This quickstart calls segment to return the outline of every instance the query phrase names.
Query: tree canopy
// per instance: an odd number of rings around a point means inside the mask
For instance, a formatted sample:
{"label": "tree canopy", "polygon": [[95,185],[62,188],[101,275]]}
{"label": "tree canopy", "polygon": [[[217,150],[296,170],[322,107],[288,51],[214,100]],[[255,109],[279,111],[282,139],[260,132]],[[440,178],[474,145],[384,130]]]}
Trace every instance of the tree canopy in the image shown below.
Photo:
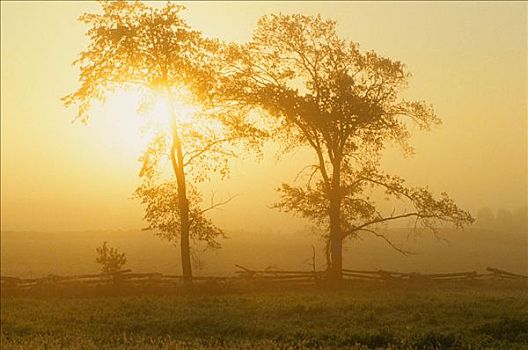
{"label": "tree canopy", "polygon": [[[328,269],[339,279],[342,267],[342,241],[365,232],[373,233],[404,253],[377,229],[381,224],[409,217],[435,232],[439,222],[449,222],[460,228],[473,220],[469,213],[462,210],[443,192],[438,199],[426,188],[408,187],[402,178],[384,173],[380,165],[381,152],[388,143],[397,143],[405,153],[412,153],[410,124],[426,131],[441,122],[430,105],[423,101],[408,100],[403,97],[410,75],[403,63],[370,51],[361,51],[358,44],[338,37],[335,22],[318,16],[272,14],[261,18],[250,42],[244,45],[228,44],[202,37],[200,33],[191,29],[180,16],[183,6],[167,3],[163,8],[153,8],[140,2],[102,2],[103,14],[84,14],[80,20],[91,26],[87,33],[91,43],[76,62],[80,67],[80,89],[64,98],[66,106],[75,105],[78,110],[77,119],[86,122],[93,100],[102,100],[115,89],[132,87],[142,89],[146,102],[161,94],[169,106],[170,126],[159,131],[141,158],[143,183],[135,192],[146,207],[146,220],[163,238],[180,238],[184,276],[191,278],[189,236],[216,246],[216,239],[223,232],[204,216],[205,211],[222,203],[213,203],[205,210],[200,205],[201,197],[193,183],[206,180],[213,171],[224,176],[229,173],[228,158],[240,154],[236,144],[257,149],[270,134],[287,150],[306,146],[313,150],[315,162],[304,167],[308,180],[300,185],[283,184],[277,208],[302,216],[316,223],[327,243]],[[371,196],[374,191],[382,191],[387,197],[405,202],[398,212],[383,213]],[[189,122],[182,119],[181,102],[187,100],[201,103]],[[274,121],[274,127],[259,128],[250,116],[259,111]],[[174,179],[163,178],[161,169],[166,161],[172,168]]]}
{"label": "tree canopy", "polygon": [[209,83],[215,81],[210,77],[215,73],[212,65],[215,49],[218,45],[217,41],[204,39],[199,32],[192,30],[179,13],[186,7],[168,2],[163,8],[155,8],[138,1],[130,2],[126,1],[104,2],[100,2],[103,13],[86,13],[78,19],[91,27],[86,34],[90,40],[90,46],[79,54],[79,58],[73,63],[80,67],[80,89],[62,98],[67,106],[74,105],[78,107],[78,118],[86,122],[93,99],[103,101],[107,95],[119,88],[128,87],[141,88],[148,94],[157,91],[176,93],[181,89],[191,90],[194,97],[207,95]]}
{"label": "tree canopy", "polygon": [[[423,101],[409,101],[401,96],[410,76],[403,63],[380,55],[373,51],[361,52],[357,43],[339,38],[336,31],[336,22],[316,16],[282,15],[262,16],[250,43],[240,46],[233,45],[227,55],[228,68],[223,81],[223,90],[228,99],[255,106],[264,110],[279,121],[278,131],[273,133],[287,149],[306,145],[314,151],[316,162],[304,168],[309,172],[307,183],[299,187],[284,184],[280,189],[282,198],[276,205],[279,209],[293,212],[313,221],[321,227],[328,240],[328,265],[339,279],[342,262],[342,240],[363,231],[372,231],[376,224],[407,217],[414,217],[427,226],[433,228],[436,221],[450,221],[459,227],[472,221],[471,215],[458,208],[445,194],[436,200],[427,189],[407,188],[402,178],[386,175],[379,169],[380,153],[388,142],[398,143],[405,152],[413,152],[409,140],[411,123],[426,131],[440,122],[432,107]],[[372,200],[365,196],[367,187],[380,187],[390,196],[407,199],[414,211],[401,214],[383,215]]]}
{"label": "tree canopy", "polygon": [[[162,237],[180,240],[183,272],[187,281],[191,279],[190,253],[189,238],[193,237],[213,245],[214,237],[222,235],[221,231],[203,216],[204,211],[199,209],[200,196],[189,181],[198,182],[207,179],[213,171],[225,176],[229,171],[227,157],[238,156],[239,147],[258,146],[264,133],[246,120],[247,113],[240,109],[234,109],[227,105],[213,104],[218,69],[220,45],[218,41],[204,38],[199,32],[192,30],[179,14],[185,7],[169,2],[161,8],[155,8],[140,2],[117,1],[113,2],[101,2],[102,12],[85,14],[79,19],[90,26],[87,35],[91,42],[75,62],[80,68],[80,89],[62,98],[66,106],[77,106],[77,119],[86,123],[93,101],[104,101],[107,96],[119,89],[140,89],[143,98],[142,107],[148,108],[149,103],[157,99],[167,104],[170,117],[169,125],[156,131],[155,136],[141,158],[142,166],[140,175],[145,181],[135,193],[146,206],[146,219],[150,228],[156,230]],[[188,121],[183,118],[185,103],[197,106]],[[172,167],[173,179],[161,176],[164,162]],[[176,203],[166,202],[172,197]]]}

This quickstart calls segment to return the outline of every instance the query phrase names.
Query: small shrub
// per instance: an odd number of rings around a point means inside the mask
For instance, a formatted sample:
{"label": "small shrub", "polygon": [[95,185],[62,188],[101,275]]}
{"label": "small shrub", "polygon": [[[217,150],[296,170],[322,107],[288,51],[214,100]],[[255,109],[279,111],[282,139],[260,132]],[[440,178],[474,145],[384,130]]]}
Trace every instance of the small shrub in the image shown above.
{"label": "small shrub", "polygon": [[102,271],[105,273],[110,273],[115,272],[120,270],[122,266],[126,263],[126,258],[125,253],[121,253],[115,248],[106,246],[108,245],[105,241],[101,247],[96,248],[97,255],[96,260],[97,263],[102,265]]}

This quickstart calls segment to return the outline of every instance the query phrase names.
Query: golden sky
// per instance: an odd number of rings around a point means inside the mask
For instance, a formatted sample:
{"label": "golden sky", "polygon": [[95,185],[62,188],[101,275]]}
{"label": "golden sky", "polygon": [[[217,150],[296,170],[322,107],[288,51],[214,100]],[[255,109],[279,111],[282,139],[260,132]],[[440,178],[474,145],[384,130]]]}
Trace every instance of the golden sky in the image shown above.
{"label": "golden sky", "polygon": [[[475,213],[481,207],[514,209],[527,203],[527,78],[527,4],[522,2],[510,3],[468,3],[426,2],[422,3],[372,2],[188,2],[185,16],[191,25],[208,36],[240,42],[248,41],[259,16],[273,12],[318,14],[337,20],[339,33],[345,38],[359,42],[362,49],[372,49],[405,63],[413,75],[407,95],[432,102],[444,124],[430,132],[416,132],[412,140],[417,152],[412,158],[403,158],[396,149],[388,150],[384,162],[387,171],[403,176],[413,185],[427,185],[435,192],[447,191],[462,207]],[[76,111],[65,109],[59,98],[77,88],[77,69],[70,64],[87,44],[84,34],[86,27],[76,20],[84,12],[97,11],[99,6],[96,2],[10,2],[1,2],[1,230],[65,230],[130,229],[142,227],[142,207],[130,198],[137,182],[138,158],[142,140],[134,129],[138,124],[133,106],[117,99],[95,109],[88,126],[71,122]],[[274,190],[282,182],[291,182],[306,158],[302,152],[287,155],[282,161],[276,161],[274,152],[269,152],[259,165],[250,158],[235,161],[231,178],[221,183],[205,184],[206,189],[214,188],[217,195],[239,194],[227,207],[213,216],[218,223],[229,228],[262,231],[293,230],[303,226],[302,222],[267,208],[278,197]]]}

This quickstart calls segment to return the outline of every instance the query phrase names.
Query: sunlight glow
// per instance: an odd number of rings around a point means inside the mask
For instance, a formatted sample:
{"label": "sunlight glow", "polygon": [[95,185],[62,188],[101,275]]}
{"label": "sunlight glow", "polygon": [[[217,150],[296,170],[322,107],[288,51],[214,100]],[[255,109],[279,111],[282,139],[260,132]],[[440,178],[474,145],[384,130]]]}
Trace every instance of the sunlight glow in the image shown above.
{"label": "sunlight glow", "polygon": [[128,156],[136,158],[143,152],[154,137],[160,133],[170,133],[172,125],[172,111],[174,111],[175,121],[180,134],[184,134],[191,129],[203,135],[220,135],[223,131],[221,123],[204,117],[202,106],[192,103],[191,93],[183,88],[174,94],[175,99],[172,106],[166,93],[157,91],[146,94],[138,90],[129,89],[127,90],[118,90],[107,98],[105,103],[93,105],[91,114],[95,116],[91,122],[91,127],[96,126],[102,130],[99,141],[106,145],[110,149],[119,150],[120,155],[128,152]]}
{"label": "sunlight glow", "polygon": [[149,120],[149,122],[161,127],[164,128],[170,127],[172,111],[174,111],[177,125],[181,127],[187,127],[194,122],[196,113],[199,113],[200,106],[192,103],[192,94],[188,89],[181,88],[173,95],[175,100],[171,101],[166,92],[156,92],[151,96],[152,102],[144,108],[140,108],[140,112],[146,116]]}

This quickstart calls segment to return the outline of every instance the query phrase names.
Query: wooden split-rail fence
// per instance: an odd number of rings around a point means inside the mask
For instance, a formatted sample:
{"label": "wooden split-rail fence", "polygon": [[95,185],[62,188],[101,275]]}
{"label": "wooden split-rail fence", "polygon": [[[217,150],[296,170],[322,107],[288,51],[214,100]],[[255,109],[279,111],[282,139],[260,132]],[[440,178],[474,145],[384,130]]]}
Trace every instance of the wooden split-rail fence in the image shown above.
{"label": "wooden split-rail fence", "polygon": [[[134,273],[130,270],[124,270],[111,273],[89,274],[65,276],[51,275],[39,278],[24,278],[1,276],[1,289],[29,289],[40,286],[77,284],[88,285],[114,284],[121,285],[174,285],[180,283],[184,278],[180,275],[166,275],[159,273]],[[509,272],[496,268],[488,267],[485,274],[474,271],[466,272],[427,274],[411,272],[407,273],[382,270],[371,271],[343,269],[342,273],[345,280],[362,280],[383,282],[392,281],[461,281],[484,280],[523,280],[528,282],[528,276]],[[224,283],[239,281],[283,283],[298,284],[315,284],[322,283],[326,278],[326,271],[287,271],[271,269],[261,270],[254,270],[238,265],[234,265],[239,269],[234,276],[227,277],[209,276],[203,276],[193,277],[193,281],[201,282]]]}
{"label": "wooden split-rail fence", "polygon": [[[477,273],[477,271],[449,273],[427,274],[413,272],[409,273],[398,272],[382,270],[371,271],[365,270],[358,270],[342,269],[343,279],[349,280],[392,281],[414,280],[418,281],[421,280],[425,281],[430,280],[440,281],[457,280],[474,280],[497,279],[511,279],[524,280],[528,281],[528,276],[509,272],[496,268],[488,267],[485,273]],[[277,282],[293,282],[306,283],[315,282],[326,279],[326,271],[294,271],[264,270],[258,271],[245,268],[239,265],[235,265],[241,270],[236,272],[240,277],[267,280]]]}

